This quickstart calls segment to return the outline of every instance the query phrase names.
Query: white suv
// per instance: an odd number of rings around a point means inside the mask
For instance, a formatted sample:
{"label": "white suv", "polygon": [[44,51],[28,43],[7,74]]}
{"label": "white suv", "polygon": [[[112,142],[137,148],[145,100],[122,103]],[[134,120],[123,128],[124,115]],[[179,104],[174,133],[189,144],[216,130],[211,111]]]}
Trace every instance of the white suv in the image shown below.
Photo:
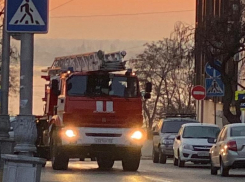
{"label": "white suv", "polygon": [[212,146],[215,142],[215,140],[217,137],[220,131],[219,127],[216,125],[212,124],[192,123],[187,123],[189,124],[184,124],[180,129],[178,134],[175,139],[173,147],[174,151],[174,165],[181,167],[184,167],[185,163],[185,162],[190,161],[196,163],[200,163],[204,164],[210,162],[210,158],[209,151]]}

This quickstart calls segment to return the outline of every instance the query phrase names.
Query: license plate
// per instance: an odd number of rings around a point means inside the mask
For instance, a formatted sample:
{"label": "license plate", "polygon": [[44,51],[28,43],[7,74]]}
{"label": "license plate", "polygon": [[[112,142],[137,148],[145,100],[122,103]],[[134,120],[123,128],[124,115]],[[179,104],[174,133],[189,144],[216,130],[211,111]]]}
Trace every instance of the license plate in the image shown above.
{"label": "license plate", "polygon": [[96,144],[112,144],[113,143],[113,139],[99,138],[95,138],[94,140]]}
{"label": "license plate", "polygon": [[209,153],[207,152],[200,152],[199,151],[198,156],[209,156]]}

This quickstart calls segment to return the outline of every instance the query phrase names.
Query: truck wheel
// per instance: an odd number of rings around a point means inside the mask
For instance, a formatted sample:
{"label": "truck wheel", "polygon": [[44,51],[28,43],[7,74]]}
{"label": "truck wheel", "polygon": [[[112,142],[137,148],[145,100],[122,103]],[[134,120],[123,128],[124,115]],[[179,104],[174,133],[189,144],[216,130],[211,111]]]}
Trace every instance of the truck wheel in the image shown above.
{"label": "truck wheel", "polygon": [[97,163],[99,167],[99,169],[104,170],[109,170],[113,167],[114,163],[114,160],[110,159],[106,159],[100,158],[97,160]]}
{"label": "truck wheel", "polygon": [[154,149],[153,147],[152,157],[153,163],[159,163],[159,153],[154,150]]}
{"label": "truck wheel", "polygon": [[126,171],[137,171],[139,167],[141,155],[141,151],[139,150],[140,151],[129,152],[127,156],[126,154],[126,158],[125,156],[122,161],[123,170]]}
{"label": "truck wheel", "polygon": [[52,164],[52,168],[55,170],[67,170],[68,166],[69,158],[65,155],[61,152],[63,151],[58,150],[57,146],[58,140],[56,131],[53,131],[51,140],[50,145],[50,149],[51,149],[50,151]]}
{"label": "truck wheel", "polygon": [[167,157],[164,153],[163,155],[160,151],[160,163],[162,164],[166,164],[167,158]]}

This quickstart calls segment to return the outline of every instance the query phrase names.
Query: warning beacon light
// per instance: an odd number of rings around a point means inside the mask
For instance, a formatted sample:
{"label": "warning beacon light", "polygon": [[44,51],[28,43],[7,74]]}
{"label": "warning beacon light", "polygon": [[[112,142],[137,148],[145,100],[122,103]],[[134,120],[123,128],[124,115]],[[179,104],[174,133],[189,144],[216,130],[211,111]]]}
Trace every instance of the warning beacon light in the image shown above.
{"label": "warning beacon light", "polygon": [[122,51],[121,54],[122,57],[125,57],[126,55],[126,51]]}
{"label": "warning beacon light", "polygon": [[74,71],[73,67],[68,67],[67,73],[69,74],[74,72]]}

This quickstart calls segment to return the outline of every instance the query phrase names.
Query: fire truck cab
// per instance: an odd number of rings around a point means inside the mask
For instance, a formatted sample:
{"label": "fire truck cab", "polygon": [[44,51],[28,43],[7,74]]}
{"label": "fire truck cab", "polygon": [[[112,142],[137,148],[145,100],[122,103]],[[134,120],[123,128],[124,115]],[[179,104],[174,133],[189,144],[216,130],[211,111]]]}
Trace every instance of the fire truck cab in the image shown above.
{"label": "fire truck cab", "polygon": [[58,170],[67,170],[69,158],[95,158],[100,169],[112,169],[115,160],[122,161],[123,169],[127,171],[136,171],[139,167],[141,155],[141,148],[147,135],[142,128],[143,123],[142,110],[142,99],[150,98],[151,87],[151,83],[146,83],[145,98],[142,95],[139,89],[139,82],[137,76],[130,70],[125,70],[125,65],[123,61],[124,52],[120,52],[105,54],[101,51],[97,52],[79,55],[56,58],[52,66],[46,70],[49,76],[42,76],[50,83],[45,86],[45,114],[47,123],[41,133],[39,145],[38,148],[44,147],[48,148],[49,156],[52,162],[53,169]]}

